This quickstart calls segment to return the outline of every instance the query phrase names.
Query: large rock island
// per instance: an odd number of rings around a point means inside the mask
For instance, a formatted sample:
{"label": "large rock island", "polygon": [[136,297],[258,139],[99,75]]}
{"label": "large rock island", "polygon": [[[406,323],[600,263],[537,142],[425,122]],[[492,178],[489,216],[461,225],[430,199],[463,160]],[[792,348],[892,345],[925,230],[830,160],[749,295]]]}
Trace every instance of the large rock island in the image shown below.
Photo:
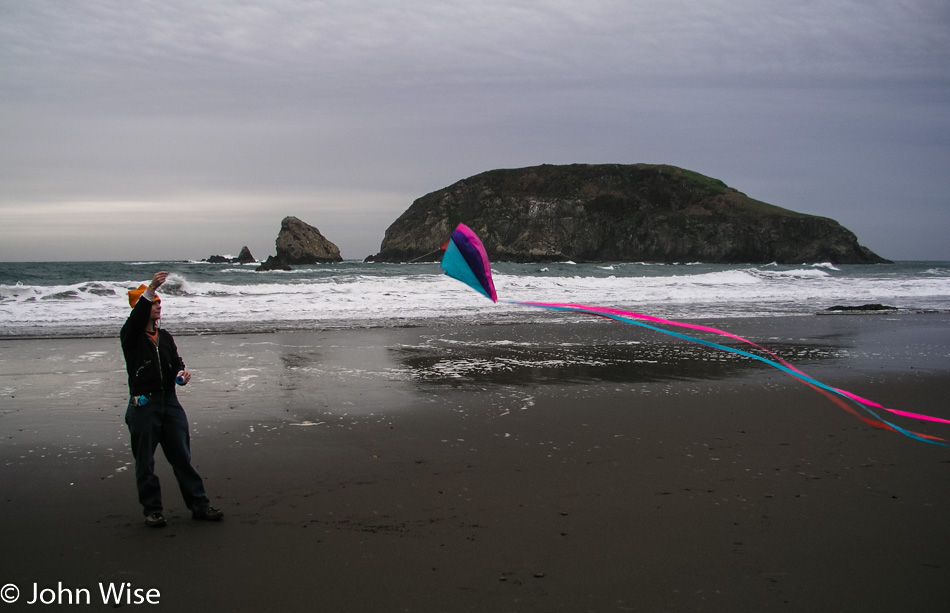
{"label": "large rock island", "polygon": [[439,249],[460,221],[478,233],[490,258],[496,261],[534,262],[551,261],[627,261],[733,263],[883,263],[887,261],[859,244],[855,235],[831,219],[799,213],[755,200],[717,180],[691,171],[667,165],[549,165],[484,172],[417,199],[387,230],[378,255],[370,259],[386,262],[439,259]]}

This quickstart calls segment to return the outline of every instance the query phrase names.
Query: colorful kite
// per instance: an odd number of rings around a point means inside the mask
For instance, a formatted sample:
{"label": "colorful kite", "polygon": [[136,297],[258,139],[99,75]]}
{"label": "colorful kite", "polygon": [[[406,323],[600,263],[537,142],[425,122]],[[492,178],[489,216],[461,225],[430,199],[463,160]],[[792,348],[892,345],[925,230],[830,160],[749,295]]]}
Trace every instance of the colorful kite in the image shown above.
{"label": "colorful kite", "polygon": [[448,275],[463,282],[481,293],[497,303],[497,297],[492,278],[489,260],[486,252],[478,236],[469,228],[463,224],[459,224],[452,234],[444,253],[440,266]]}
{"label": "colorful kite", "polygon": [[[638,313],[609,308],[576,304],[547,303],[524,301],[510,301],[514,304],[560,311],[569,311],[608,318],[638,326],[715,349],[757,360],[793,376],[823,394],[843,409],[872,426],[897,432],[916,440],[947,447],[946,439],[905,429],[880,417],[871,407],[901,416],[926,421],[950,424],[950,420],[922,414],[892,409],[847,391],[824,384],[812,378],[763,346],[740,336],[711,327],[674,321]],[[453,233],[440,266],[448,275],[465,283],[497,303],[497,297],[491,275],[490,263],[482,243],[472,230],[461,223]],[[717,334],[742,342],[763,352],[769,357],[656,326],[652,324],[684,328]],[[865,412],[869,417],[856,411],[852,403]]]}

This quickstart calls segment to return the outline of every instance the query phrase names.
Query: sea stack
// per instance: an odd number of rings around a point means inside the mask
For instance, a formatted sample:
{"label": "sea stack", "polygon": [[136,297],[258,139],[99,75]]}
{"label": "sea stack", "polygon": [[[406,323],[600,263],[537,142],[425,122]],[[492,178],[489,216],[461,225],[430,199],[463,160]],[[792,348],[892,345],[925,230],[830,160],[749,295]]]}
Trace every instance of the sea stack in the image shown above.
{"label": "sea stack", "polygon": [[281,227],[276,240],[276,256],[271,256],[256,270],[261,271],[280,269],[289,270],[291,265],[327,263],[342,261],[339,248],[333,243],[324,237],[318,229],[293,216],[288,216],[282,220]]}

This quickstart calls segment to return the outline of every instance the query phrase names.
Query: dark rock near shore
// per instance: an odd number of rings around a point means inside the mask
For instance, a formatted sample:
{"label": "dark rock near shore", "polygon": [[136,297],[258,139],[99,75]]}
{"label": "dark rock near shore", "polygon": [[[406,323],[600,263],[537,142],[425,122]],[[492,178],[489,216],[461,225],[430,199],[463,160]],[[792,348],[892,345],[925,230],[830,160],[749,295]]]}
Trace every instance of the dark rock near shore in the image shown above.
{"label": "dark rock near shore", "polygon": [[837,312],[855,312],[886,311],[891,311],[898,310],[898,307],[888,306],[880,304],[866,304],[862,305],[853,306],[841,305],[837,305],[827,308],[826,311]]}
{"label": "dark rock near shore", "polygon": [[274,270],[283,270],[288,271],[293,269],[288,264],[276,256],[271,255],[255,269],[256,271],[263,272]]}
{"label": "dark rock near shore", "polygon": [[803,263],[832,262],[836,264],[877,263],[889,262],[859,244],[855,235],[831,219],[799,213],[755,200],[717,180],[691,171],[667,165],[574,165],[562,166],[547,165],[517,169],[495,170],[476,175],[417,199],[387,230],[378,254],[370,259],[377,262],[436,261],[441,255],[439,248],[459,222],[467,224],[479,235],[490,258],[496,261],[536,262],[553,261],[625,261],[735,263]]}
{"label": "dark rock near shore", "polygon": [[292,265],[341,262],[342,258],[338,247],[323,236],[317,228],[308,224],[293,216],[289,216],[282,219],[281,227],[276,240],[276,256],[269,256],[265,262],[257,268],[258,271],[277,270],[290,270]]}
{"label": "dark rock near shore", "polygon": [[249,250],[248,246],[243,246],[237,258],[232,258],[219,255],[213,255],[208,257],[205,261],[212,263],[231,263],[246,264],[253,263],[256,261]]}
{"label": "dark rock near shore", "polygon": [[256,261],[252,254],[247,246],[243,246],[237,258],[237,263],[244,264],[248,264],[252,263]]}

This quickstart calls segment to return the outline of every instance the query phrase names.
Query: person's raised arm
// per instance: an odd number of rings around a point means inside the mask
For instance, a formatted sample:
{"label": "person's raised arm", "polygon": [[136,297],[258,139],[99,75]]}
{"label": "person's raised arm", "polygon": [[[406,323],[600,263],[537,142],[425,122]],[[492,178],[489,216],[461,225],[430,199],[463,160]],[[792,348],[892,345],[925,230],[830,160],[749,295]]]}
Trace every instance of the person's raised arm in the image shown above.
{"label": "person's raised arm", "polygon": [[[123,346],[128,342],[142,334],[146,328],[151,316],[151,305],[156,296],[155,292],[166,281],[168,273],[165,271],[159,271],[153,275],[152,280],[133,307],[131,312],[127,320],[120,331],[120,339]],[[138,304],[144,300],[144,304]]]}
{"label": "person's raised arm", "polygon": [[159,271],[153,275],[152,280],[143,295],[143,297],[147,299],[151,302],[155,297],[155,293],[160,286],[164,284],[167,279],[168,273],[167,271]]}

